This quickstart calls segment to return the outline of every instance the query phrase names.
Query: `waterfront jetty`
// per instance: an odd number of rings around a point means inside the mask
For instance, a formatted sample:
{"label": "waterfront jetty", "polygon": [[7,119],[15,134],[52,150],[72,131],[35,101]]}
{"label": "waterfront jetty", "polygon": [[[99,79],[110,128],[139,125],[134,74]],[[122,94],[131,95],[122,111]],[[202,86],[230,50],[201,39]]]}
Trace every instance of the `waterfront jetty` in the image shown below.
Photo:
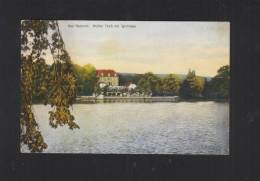
{"label": "waterfront jetty", "polygon": [[179,96],[160,96],[156,97],[146,96],[124,96],[126,97],[120,96],[104,96],[100,97],[90,96],[78,96],[76,99],[76,103],[101,103],[120,102],[178,102],[179,100]]}

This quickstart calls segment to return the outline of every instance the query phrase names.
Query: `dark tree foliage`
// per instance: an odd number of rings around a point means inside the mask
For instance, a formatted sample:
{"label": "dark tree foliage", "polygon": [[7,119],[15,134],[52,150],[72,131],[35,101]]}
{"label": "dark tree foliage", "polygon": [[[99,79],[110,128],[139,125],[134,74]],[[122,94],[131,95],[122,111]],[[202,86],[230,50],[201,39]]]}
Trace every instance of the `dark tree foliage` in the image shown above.
{"label": "dark tree foliage", "polygon": [[202,79],[197,77],[194,71],[189,70],[189,71],[185,79],[182,84],[181,88],[180,89],[180,95],[184,98],[194,98],[203,96],[201,94],[203,90],[204,83]]}
{"label": "dark tree foliage", "polygon": [[212,79],[209,85],[209,91],[208,96],[214,98],[223,98],[227,99],[229,96],[229,89],[230,73],[230,69],[229,65],[225,65],[225,66],[220,67],[218,71],[217,70],[217,75],[214,77]]}
{"label": "dark tree foliage", "polygon": [[126,74],[118,73],[119,77],[119,85],[128,85],[130,83],[136,84],[137,85],[141,77],[141,74]]}
{"label": "dark tree foliage", "polygon": [[[67,52],[59,29],[58,22],[54,20],[53,21],[39,20],[23,20],[21,23],[21,110],[20,115],[21,135],[20,139],[22,143],[27,145],[31,152],[41,152],[48,147],[46,143],[45,143],[40,131],[33,112],[32,109],[32,98],[35,97],[45,104],[51,104],[52,109],[49,113],[49,123],[51,127],[56,128],[59,126],[68,125],[70,129],[79,128],[79,126],[74,122],[74,118],[69,109],[76,97],[75,76],[73,73],[73,66],[70,57]],[[45,63],[47,59],[51,59],[53,64],[49,65]],[[46,55],[51,55],[51,58]]]}
{"label": "dark tree foliage", "polygon": [[176,95],[180,94],[179,93],[180,85],[180,80],[177,76],[173,74],[170,74],[168,75],[162,79],[162,89],[163,95],[171,96]]}
{"label": "dark tree foliage", "polygon": [[205,98],[209,98],[210,90],[210,81],[206,78],[204,78],[204,87],[202,93],[203,97]]}

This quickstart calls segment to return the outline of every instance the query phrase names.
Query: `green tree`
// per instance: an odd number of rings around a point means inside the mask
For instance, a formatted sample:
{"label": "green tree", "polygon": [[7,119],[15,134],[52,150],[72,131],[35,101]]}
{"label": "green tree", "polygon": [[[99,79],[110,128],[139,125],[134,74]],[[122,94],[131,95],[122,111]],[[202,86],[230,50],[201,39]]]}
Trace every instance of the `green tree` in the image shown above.
{"label": "green tree", "polygon": [[177,95],[179,93],[180,85],[180,80],[177,76],[173,74],[169,74],[169,75],[162,79],[162,86],[163,94],[166,95]]}
{"label": "green tree", "polygon": [[196,76],[195,71],[193,71],[189,70],[189,71],[181,86],[180,91],[180,95],[185,98],[191,98],[200,97],[203,89],[204,87],[204,83],[203,79],[200,78]]}
{"label": "green tree", "polygon": [[204,88],[204,83],[205,83],[203,78],[199,77],[196,76],[195,83],[195,91],[198,97],[199,95],[201,97],[202,96],[202,92]]}
{"label": "green tree", "polygon": [[86,65],[82,67],[78,65],[74,65],[74,69],[76,76],[77,81],[76,83],[77,87],[77,91],[78,95],[90,95],[94,92],[96,81],[97,81],[96,76],[96,69],[93,65],[89,64]]}
{"label": "green tree", "polygon": [[[20,139],[21,143],[28,145],[29,150],[33,152],[40,152],[47,148],[47,144],[45,143],[40,131],[33,112],[32,109],[32,99],[34,95],[41,99],[46,104],[50,104],[52,108],[49,112],[49,123],[51,127],[56,128],[59,126],[68,125],[70,129],[79,128],[79,127],[74,121],[74,117],[70,112],[69,108],[73,103],[76,97],[75,76],[73,73],[73,66],[69,55],[66,50],[59,28],[58,21],[54,20],[50,21],[44,20],[23,20],[21,23],[21,107],[20,118],[21,134]],[[50,66],[46,64],[47,54],[50,53],[53,61]]]}
{"label": "green tree", "polygon": [[137,86],[138,86],[138,90],[142,92],[147,95],[154,94],[152,95],[156,94],[159,90],[160,86],[157,84],[160,84],[160,79],[155,75],[151,72],[146,72],[148,73],[143,74],[140,79]]}

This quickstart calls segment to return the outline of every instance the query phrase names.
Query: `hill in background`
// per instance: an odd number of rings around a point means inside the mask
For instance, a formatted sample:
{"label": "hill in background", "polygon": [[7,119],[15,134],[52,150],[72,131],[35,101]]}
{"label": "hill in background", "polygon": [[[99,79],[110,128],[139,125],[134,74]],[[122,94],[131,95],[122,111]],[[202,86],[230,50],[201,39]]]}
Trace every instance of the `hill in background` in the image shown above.
{"label": "hill in background", "polygon": [[[124,85],[130,82],[133,82],[131,83],[137,84],[140,79],[142,75],[143,74],[129,73],[118,73],[119,77],[119,85]],[[179,77],[182,82],[186,77],[186,75],[184,74],[174,74]],[[157,76],[161,78],[165,77],[169,74],[154,74]],[[210,78],[212,77],[198,76],[200,78],[204,78],[202,79],[206,78],[208,80],[212,79]]]}

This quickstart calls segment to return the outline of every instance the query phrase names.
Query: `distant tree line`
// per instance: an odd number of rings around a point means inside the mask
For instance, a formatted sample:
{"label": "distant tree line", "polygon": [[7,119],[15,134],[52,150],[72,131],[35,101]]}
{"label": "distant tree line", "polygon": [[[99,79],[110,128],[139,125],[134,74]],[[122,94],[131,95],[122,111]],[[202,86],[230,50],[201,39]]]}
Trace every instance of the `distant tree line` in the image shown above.
{"label": "distant tree line", "polygon": [[[128,85],[129,83],[133,83],[137,85],[135,92],[140,92],[145,95],[160,96],[179,96],[185,99],[203,98],[208,99],[228,99],[229,95],[229,73],[230,69],[228,65],[219,68],[216,75],[212,78],[208,78],[197,76],[195,70],[189,70],[187,74],[184,79],[177,75],[173,74],[169,74],[165,76],[161,76],[148,72],[144,74],[119,74],[119,85]],[[91,95],[95,92],[99,92],[101,91],[97,83],[96,73],[96,69],[93,65],[89,64],[83,66],[75,65],[74,63],[74,73],[76,77],[76,87],[77,95]]]}
{"label": "distant tree line", "polygon": [[170,74],[162,78],[150,72],[143,74],[137,84],[138,91],[144,92],[146,95],[159,96],[173,96],[177,95],[183,98],[189,99],[192,98],[196,98],[219,99],[228,99],[229,95],[229,82],[230,78],[229,73],[230,69],[228,65],[219,68],[216,76],[209,80],[205,78],[197,76],[196,75],[195,71],[189,70],[184,80],[182,82],[176,74]]}
{"label": "distant tree line", "polygon": [[118,73],[119,77],[119,85],[126,85],[130,83],[136,84],[137,85],[139,81],[142,76],[142,74],[128,74]]}
{"label": "distant tree line", "polygon": [[[184,79],[177,75],[173,74],[169,74],[165,76],[161,76],[148,72],[144,74],[119,74],[119,85],[128,85],[129,83],[133,83],[137,85],[137,88],[133,92],[139,92],[145,95],[160,96],[180,96],[181,98],[188,99],[204,98],[205,99],[229,99],[229,83],[230,77],[229,73],[230,69],[228,65],[219,68],[216,75],[212,78],[208,78],[197,76],[195,70],[189,70],[187,74]],[[89,64],[81,66],[74,64],[73,67],[74,74],[76,78],[76,89],[77,95],[83,96],[84,95],[89,96],[93,94],[93,92],[101,92],[101,90],[97,84],[96,69],[93,65]],[[43,90],[36,92],[33,97],[35,102],[42,99],[43,94],[40,93],[45,91]],[[45,67],[39,67],[40,70],[47,70],[52,69],[53,66],[41,65]],[[40,77],[37,77],[35,83],[36,85],[42,81],[39,81]],[[45,86],[36,86],[40,89],[44,89]],[[109,86],[107,86],[102,89],[105,89]]]}

